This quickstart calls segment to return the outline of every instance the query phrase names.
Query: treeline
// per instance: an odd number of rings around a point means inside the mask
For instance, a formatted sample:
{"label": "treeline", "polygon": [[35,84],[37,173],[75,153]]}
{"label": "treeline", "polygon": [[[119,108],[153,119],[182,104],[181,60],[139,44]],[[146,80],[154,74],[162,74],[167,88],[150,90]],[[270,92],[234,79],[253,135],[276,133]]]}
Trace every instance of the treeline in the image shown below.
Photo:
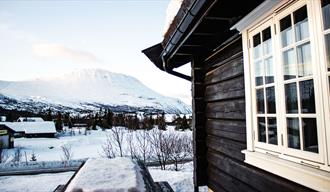
{"label": "treeline", "polygon": [[139,115],[136,113],[115,113],[108,109],[101,109],[97,112],[88,114],[82,117],[78,116],[72,116],[68,113],[62,114],[58,111],[55,117],[51,115],[53,114],[49,111],[44,120],[49,120],[51,119],[55,121],[55,125],[57,130],[59,131],[63,130],[63,126],[68,126],[66,127],[71,128],[74,126],[84,126],[89,129],[96,130],[98,126],[103,129],[109,129],[120,126],[125,127],[131,130],[139,130],[141,129],[146,130],[150,130],[156,126],[161,130],[165,130],[168,124],[175,126],[177,130],[184,130],[191,129],[191,118],[186,119],[186,116],[180,117],[180,115],[174,116],[171,123],[167,123],[165,119],[165,113],[157,114],[152,114],[140,113]]}
{"label": "treeline", "polygon": [[154,113],[132,113],[124,112],[120,113],[116,112],[113,112],[109,109],[104,109],[100,108],[99,112],[91,112],[87,114],[82,115],[78,114],[73,115],[67,112],[63,112],[53,111],[49,108],[48,110],[41,112],[34,113],[26,111],[10,110],[0,108],[0,116],[2,115],[6,116],[7,121],[13,122],[17,120],[20,116],[27,117],[40,117],[47,121],[55,121],[55,126],[57,131],[62,131],[64,127],[72,128],[73,126],[77,126],[86,127],[94,130],[98,127],[105,129],[110,129],[114,126],[119,126],[126,127],[132,130],[138,130],[140,129],[149,130],[156,126],[161,130],[166,130],[166,125],[171,125],[175,126],[176,130],[184,130],[191,129],[191,118],[184,115],[183,117],[178,114],[173,117],[171,122],[166,122],[164,112],[156,114]]}

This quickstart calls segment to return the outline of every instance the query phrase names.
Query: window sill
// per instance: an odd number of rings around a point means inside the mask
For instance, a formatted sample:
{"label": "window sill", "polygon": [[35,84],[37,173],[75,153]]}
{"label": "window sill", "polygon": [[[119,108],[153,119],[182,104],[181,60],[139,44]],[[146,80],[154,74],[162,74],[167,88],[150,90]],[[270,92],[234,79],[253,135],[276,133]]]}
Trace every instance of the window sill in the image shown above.
{"label": "window sill", "polygon": [[330,172],[328,172],[307,166],[296,163],[273,156],[265,154],[258,152],[253,152],[246,150],[241,151],[245,154],[245,162],[249,164],[287,179],[305,186],[318,191],[329,191],[330,187]]}

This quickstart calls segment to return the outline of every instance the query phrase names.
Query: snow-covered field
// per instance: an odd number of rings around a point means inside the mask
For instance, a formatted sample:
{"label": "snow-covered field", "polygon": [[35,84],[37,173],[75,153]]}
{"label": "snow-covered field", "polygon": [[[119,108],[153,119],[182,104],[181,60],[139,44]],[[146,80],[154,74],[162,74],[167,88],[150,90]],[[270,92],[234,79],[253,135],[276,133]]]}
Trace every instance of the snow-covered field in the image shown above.
{"label": "snow-covered field", "polygon": [[[69,131],[63,136],[56,138],[15,138],[15,147],[21,146],[23,154],[27,153],[27,160],[31,159],[32,152],[34,153],[38,161],[61,161],[63,158],[63,154],[61,146],[70,146],[73,154],[72,159],[83,159],[87,158],[100,157],[104,156],[102,148],[107,138],[107,136],[111,130],[107,130],[103,131],[101,129],[89,131],[87,135],[84,134],[84,127],[80,131],[80,135],[78,129],[74,129],[74,135],[71,136]],[[124,149],[123,147],[124,155],[129,156],[129,150],[126,138],[130,135],[134,135],[141,131],[132,131],[124,130],[125,133],[123,141]],[[173,126],[168,126],[166,133],[173,132],[175,131]],[[193,133],[190,131],[181,132],[180,130],[179,134],[191,135]],[[7,151],[11,155],[15,153],[15,149],[11,149]],[[137,142],[135,137],[133,137],[133,145]],[[23,158],[25,162],[25,155]]]}
{"label": "snow-covered field", "polygon": [[75,172],[63,172],[65,173],[47,174],[32,175],[16,176],[4,176],[0,177],[0,191],[3,192],[49,192],[54,191],[55,188],[60,184],[65,184],[71,177],[74,173]]}
{"label": "snow-covered field", "polygon": [[[102,145],[105,143],[109,130],[104,131],[100,130],[90,131],[90,133],[84,136],[84,129],[80,130],[80,135],[78,128],[71,137],[69,133],[58,138],[15,138],[15,146],[22,146],[23,155],[26,151],[28,161],[31,157],[32,153],[36,154],[37,162],[44,161],[61,161],[63,158],[63,153],[60,146],[67,145],[71,146],[74,160],[104,156],[102,150]],[[20,176],[0,177],[0,191],[51,191],[55,189],[57,185],[66,183],[73,173],[69,171],[68,173],[44,174],[29,176]],[[154,167],[149,168],[150,173],[155,181],[168,181],[174,190],[174,191],[183,192],[193,191],[193,172],[192,174],[193,168],[192,163],[187,163],[179,171],[175,171],[170,166],[168,170],[160,170],[160,168]],[[134,134],[139,133],[136,131],[130,132],[125,129],[125,135]],[[129,155],[129,151],[128,147],[124,147],[124,155]],[[178,132],[181,134],[191,135],[192,131]],[[174,127],[168,127],[167,133],[174,132]],[[15,149],[9,150],[9,154],[14,154]],[[124,143],[128,142],[124,138]],[[46,183],[44,187],[42,183]],[[25,157],[23,159],[25,162]]]}

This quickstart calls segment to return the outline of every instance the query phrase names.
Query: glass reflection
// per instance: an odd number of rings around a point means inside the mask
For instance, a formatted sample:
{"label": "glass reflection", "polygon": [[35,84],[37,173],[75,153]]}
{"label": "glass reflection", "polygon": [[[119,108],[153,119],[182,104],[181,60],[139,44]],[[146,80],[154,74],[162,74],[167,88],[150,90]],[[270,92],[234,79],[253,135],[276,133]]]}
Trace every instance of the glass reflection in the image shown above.
{"label": "glass reflection", "polygon": [[266,84],[271,83],[275,82],[274,81],[274,77],[273,62],[273,58],[271,57],[269,58],[268,58],[264,61],[265,63],[266,74],[265,75],[265,82]]}
{"label": "glass reflection", "polygon": [[277,137],[277,125],[276,118],[272,117],[271,118],[267,118],[268,124],[267,122],[268,130],[268,143],[276,145],[278,144]]}
{"label": "glass reflection", "polygon": [[262,34],[263,42],[263,55],[267,55],[271,53],[272,49],[271,33],[271,30],[269,26],[267,29],[263,30]]}
{"label": "glass reflection", "polygon": [[272,87],[267,87],[266,90],[266,97],[267,99],[266,98],[267,108],[267,113],[276,113],[275,97],[275,91],[274,86]]}
{"label": "glass reflection", "polygon": [[253,47],[254,47],[253,49],[254,59],[260,58],[262,53],[260,52],[262,51],[261,48],[261,41],[260,34],[256,34],[258,35],[253,36]]}
{"label": "glass reflection", "polygon": [[292,28],[291,17],[289,14],[288,16],[280,20],[280,25],[281,37],[281,41],[282,47],[286,47],[287,46],[293,42],[292,37]]}
{"label": "glass reflection", "polygon": [[292,49],[290,49],[284,52],[283,53],[284,74],[284,79],[286,80],[294,78],[296,78],[296,70],[297,72],[296,66],[294,60],[294,50]]}
{"label": "glass reflection", "polygon": [[329,29],[330,27],[330,0],[322,0],[321,2],[322,8],[323,22],[324,30]]}
{"label": "glass reflection", "polygon": [[265,112],[264,105],[264,90],[262,89],[257,89],[256,93],[257,99],[257,111],[259,114],[263,114]]}
{"label": "glass reflection", "polygon": [[286,108],[286,112],[289,113],[298,113],[298,107],[297,94],[297,90],[296,83],[285,84],[285,92]]}
{"label": "glass reflection", "polygon": [[306,44],[301,45],[297,47],[298,66],[298,73],[299,77],[307,76],[312,75],[311,55],[310,47],[310,43],[306,43]]}
{"label": "glass reflection", "polygon": [[294,22],[295,28],[295,32],[296,42],[304,39],[308,37],[309,35],[308,19],[307,14],[307,10],[306,6],[304,6],[293,13]]}
{"label": "glass reflection", "polygon": [[266,142],[266,131],[265,122],[265,118],[263,117],[258,117],[258,141],[261,142]]}
{"label": "glass reflection", "polygon": [[256,86],[263,85],[264,68],[263,64],[261,60],[257,61],[255,63],[255,80]]}
{"label": "glass reflection", "polygon": [[287,118],[287,128],[288,142],[288,146],[289,148],[300,149],[300,138],[299,123],[299,119],[297,118]]}
{"label": "glass reflection", "polygon": [[313,80],[309,80],[307,81],[303,81],[299,82],[300,95],[301,105],[301,112],[304,113],[315,113],[315,102],[314,89]]}
{"label": "glass reflection", "polygon": [[304,144],[304,150],[316,153],[318,153],[318,143],[317,130],[316,119],[314,118],[303,118],[302,121],[303,138]]}
{"label": "glass reflection", "polygon": [[326,49],[327,61],[328,67],[328,71],[330,71],[330,34],[326,34],[328,35],[325,35],[325,39]]}

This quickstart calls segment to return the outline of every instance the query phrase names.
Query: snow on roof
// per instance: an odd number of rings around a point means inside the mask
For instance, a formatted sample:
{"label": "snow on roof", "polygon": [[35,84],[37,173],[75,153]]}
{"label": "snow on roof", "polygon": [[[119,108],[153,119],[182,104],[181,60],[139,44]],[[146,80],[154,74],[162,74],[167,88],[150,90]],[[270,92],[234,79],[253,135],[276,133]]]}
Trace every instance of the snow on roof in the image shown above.
{"label": "snow on roof", "polygon": [[16,120],[18,121],[23,122],[27,121],[25,122],[44,122],[44,120],[40,117],[20,117]]}
{"label": "snow on roof", "polygon": [[165,34],[169,28],[178,12],[180,8],[183,1],[184,0],[171,0],[168,5],[166,12],[166,19],[163,31],[163,34]]}
{"label": "snow on roof", "polygon": [[87,161],[67,187],[66,192],[77,191],[107,191],[111,192],[120,191],[130,191],[141,192],[145,191],[145,187],[143,178],[141,173],[140,168],[132,159],[128,158],[117,157],[113,159],[102,158],[92,159],[87,160]]}
{"label": "snow on roof", "polygon": [[0,124],[3,124],[7,126],[16,132],[25,132],[25,134],[44,133],[56,133],[55,125],[54,122],[50,121],[44,121],[42,122],[1,122]]}

